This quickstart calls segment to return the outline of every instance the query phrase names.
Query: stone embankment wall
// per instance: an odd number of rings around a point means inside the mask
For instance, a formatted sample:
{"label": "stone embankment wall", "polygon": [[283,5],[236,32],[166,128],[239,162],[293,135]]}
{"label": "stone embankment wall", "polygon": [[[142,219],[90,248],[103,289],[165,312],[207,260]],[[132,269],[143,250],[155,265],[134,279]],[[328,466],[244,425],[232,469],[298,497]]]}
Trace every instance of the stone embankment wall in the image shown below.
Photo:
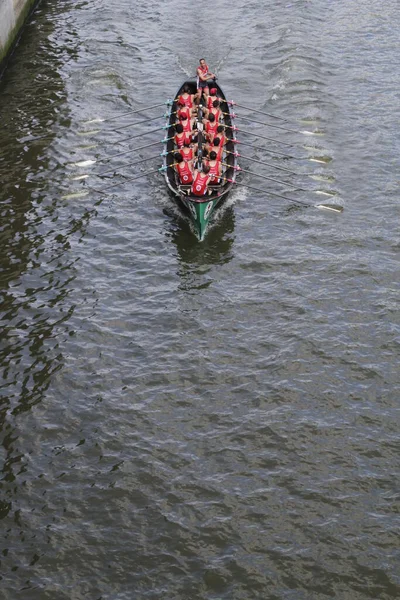
{"label": "stone embankment wall", "polygon": [[30,12],[38,2],[38,0],[0,0],[0,75],[4,68],[7,57],[13,48],[19,36],[24,23]]}

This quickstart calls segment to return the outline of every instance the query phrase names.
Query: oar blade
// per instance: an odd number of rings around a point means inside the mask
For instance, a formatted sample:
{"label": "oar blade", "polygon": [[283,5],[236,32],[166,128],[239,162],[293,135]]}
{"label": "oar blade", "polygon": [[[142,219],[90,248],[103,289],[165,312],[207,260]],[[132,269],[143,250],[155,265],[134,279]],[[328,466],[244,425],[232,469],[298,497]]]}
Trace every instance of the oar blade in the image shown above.
{"label": "oar blade", "polygon": [[344,207],[339,205],[331,204],[316,204],[315,207],[322,210],[327,210],[338,213],[342,213],[344,209]]}

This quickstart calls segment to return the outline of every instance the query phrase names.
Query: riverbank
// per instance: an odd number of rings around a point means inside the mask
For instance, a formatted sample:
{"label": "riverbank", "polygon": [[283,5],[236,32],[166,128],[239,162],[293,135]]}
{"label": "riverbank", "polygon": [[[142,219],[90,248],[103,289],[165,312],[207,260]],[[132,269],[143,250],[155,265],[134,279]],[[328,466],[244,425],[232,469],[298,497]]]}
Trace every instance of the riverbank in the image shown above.
{"label": "riverbank", "polygon": [[39,0],[0,0],[0,78],[5,68],[8,59],[18,41],[27,18],[34,8],[38,4]]}

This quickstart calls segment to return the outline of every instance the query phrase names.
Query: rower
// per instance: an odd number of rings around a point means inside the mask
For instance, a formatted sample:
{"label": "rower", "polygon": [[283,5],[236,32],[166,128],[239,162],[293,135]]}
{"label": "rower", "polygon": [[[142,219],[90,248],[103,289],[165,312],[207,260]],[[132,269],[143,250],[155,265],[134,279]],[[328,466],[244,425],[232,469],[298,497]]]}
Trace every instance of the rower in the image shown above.
{"label": "rower", "polygon": [[219,137],[215,136],[212,142],[208,143],[206,146],[206,150],[210,153],[214,151],[217,155],[217,160],[221,161],[223,156],[224,148]]}
{"label": "rower", "polygon": [[205,196],[208,192],[208,186],[210,179],[210,174],[209,176],[210,167],[206,164],[202,164],[202,170],[194,170],[194,180],[191,187],[191,193],[196,196]]}
{"label": "rower", "polygon": [[185,132],[183,126],[181,122],[180,122],[175,125],[175,129],[176,133],[174,137],[174,139],[175,143],[178,148],[182,148],[185,142],[191,143],[191,133]]}
{"label": "rower", "polygon": [[217,100],[218,100],[217,93],[217,88],[214,87],[210,89],[210,91],[209,95],[207,99],[207,109],[210,110],[214,101]]}
{"label": "rower", "polygon": [[207,119],[203,120],[205,121],[205,127],[204,127],[207,138],[209,140],[213,139],[216,134],[217,130],[217,128],[219,125],[218,121],[216,119],[214,114],[210,113]]}
{"label": "rower", "polygon": [[207,164],[210,168],[209,175],[210,173],[210,184],[217,184],[220,182],[220,178],[222,174],[222,166],[221,161],[217,158],[217,154],[214,150],[209,153],[209,160]]}
{"label": "rower", "polygon": [[181,185],[190,185],[193,181],[193,165],[192,161],[185,161],[179,151],[174,154],[175,164]]}
{"label": "rower", "polygon": [[197,148],[198,147],[194,147],[187,141],[185,141],[183,145],[180,149],[180,153],[182,157],[185,162],[192,161],[193,161],[194,157],[194,154]]}
{"label": "rower", "polygon": [[190,109],[190,110],[194,108],[194,99],[195,95],[194,94],[190,94],[190,90],[188,86],[186,84],[183,88],[182,93],[178,98],[177,103]]}
{"label": "rower", "polygon": [[206,117],[208,118],[210,114],[214,115],[217,122],[219,122],[220,117],[222,113],[220,107],[220,105],[219,100],[213,100],[212,104],[210,109],[206,109]]}

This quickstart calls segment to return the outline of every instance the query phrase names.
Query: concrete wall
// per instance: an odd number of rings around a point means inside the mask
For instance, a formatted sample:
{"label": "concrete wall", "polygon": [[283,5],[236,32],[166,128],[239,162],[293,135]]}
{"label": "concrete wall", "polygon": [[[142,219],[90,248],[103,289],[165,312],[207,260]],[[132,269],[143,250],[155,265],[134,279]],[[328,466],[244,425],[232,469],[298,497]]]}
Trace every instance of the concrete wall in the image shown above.
{"label": "concrete wall", "polygon": [[17,41],[24,23],[30,12],[38,2],[38,0],[0,0],[0,75],[4,68],[6,59]]}

